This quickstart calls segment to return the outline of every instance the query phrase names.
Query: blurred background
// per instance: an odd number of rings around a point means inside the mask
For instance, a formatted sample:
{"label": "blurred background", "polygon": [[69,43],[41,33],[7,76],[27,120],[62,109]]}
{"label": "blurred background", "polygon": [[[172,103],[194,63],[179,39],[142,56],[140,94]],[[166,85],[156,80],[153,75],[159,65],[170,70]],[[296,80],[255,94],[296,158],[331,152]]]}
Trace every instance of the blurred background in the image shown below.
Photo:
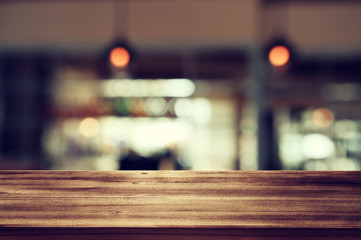
{"label": "blurred background", "polygon": [[49,0],[0,0],[0,169],[108,170],[258,170],[361,170],[361,2],[356,0],[206,0],[77,0],[71,1]]}

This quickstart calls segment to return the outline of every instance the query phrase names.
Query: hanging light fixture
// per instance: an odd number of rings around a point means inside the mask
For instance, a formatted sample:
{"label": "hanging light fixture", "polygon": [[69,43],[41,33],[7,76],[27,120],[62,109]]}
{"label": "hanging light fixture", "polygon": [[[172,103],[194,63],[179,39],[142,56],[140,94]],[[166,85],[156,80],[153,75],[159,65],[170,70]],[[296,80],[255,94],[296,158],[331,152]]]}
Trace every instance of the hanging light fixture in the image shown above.
{"label": "hanging light fixture", "polygon": [[113,20],[113,39],[112,43],[108,45],[103,54],[101,61],[102,68],[103,70],[101,75],[105,75],[105,77],[113,77],[118,74],[128,75],[129,71],[131,71],[131,66],[134,61],[135,57],[135,52],[128,40],[129,32],[128,25],[129,19],[129,1],[119,0],[113,0]]}
{"label": "hanging light fixture", "polygon": [[284,39],[286,38],[276,38],[272,41],[271,41],[265,46],[264,51],[264,55],[265,59],[273,68],[276,72],[280,72],[281,73],[285,72],[289,69],[296,59],[296,54],[293,48],[289,42]]}

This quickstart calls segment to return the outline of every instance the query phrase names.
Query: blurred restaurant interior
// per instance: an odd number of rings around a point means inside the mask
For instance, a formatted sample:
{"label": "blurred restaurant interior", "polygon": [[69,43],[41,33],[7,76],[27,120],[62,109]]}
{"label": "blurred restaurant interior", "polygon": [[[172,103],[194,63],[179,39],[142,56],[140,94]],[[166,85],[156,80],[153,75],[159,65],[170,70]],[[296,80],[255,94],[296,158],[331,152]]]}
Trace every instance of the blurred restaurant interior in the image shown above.
{"label": "blurred restaurant interior", "polygon": [[71,1],[49,0],[0,0],[0,169],[87,170],[361,170],[361,1],[351,0],[170,0],[80,0]]}

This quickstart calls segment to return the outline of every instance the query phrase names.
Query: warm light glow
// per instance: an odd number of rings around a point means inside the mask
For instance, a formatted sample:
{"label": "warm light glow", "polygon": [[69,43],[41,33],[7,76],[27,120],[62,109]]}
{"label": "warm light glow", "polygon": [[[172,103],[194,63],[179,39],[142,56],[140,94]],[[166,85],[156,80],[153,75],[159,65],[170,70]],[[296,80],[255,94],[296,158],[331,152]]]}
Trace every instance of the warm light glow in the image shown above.
{"label": "warm light glow", "polygon": [[110,54],[110,60],[113,66],[121,68],[127,66],[130,60],[130,56],[128,51],[124,48],[120,47],[117,47],[112,50]]}
{"label": "warm light glow", "polygon": [[333,122],[334,118],[334,117],[333,113],[329,110],[325,108],[319,108],[314,111],[312,115],[312,119],[314,124],[319,127],[326,127],[330,125]]}
{"label": "warm light glow", "polygon": [[285,47],[280,45],[272,48],[269,53],[269,60],[273,66],[279,67],[284,65],[289,61],[290,57],[290,53],[288,49]]}
{"label": "warm light glow", "polygon": [[99,131],[99,124],[97,120],[93,118],[85,118],[80,124],[79,129],[81,134],[86,137],[92,137],[96,135]]}

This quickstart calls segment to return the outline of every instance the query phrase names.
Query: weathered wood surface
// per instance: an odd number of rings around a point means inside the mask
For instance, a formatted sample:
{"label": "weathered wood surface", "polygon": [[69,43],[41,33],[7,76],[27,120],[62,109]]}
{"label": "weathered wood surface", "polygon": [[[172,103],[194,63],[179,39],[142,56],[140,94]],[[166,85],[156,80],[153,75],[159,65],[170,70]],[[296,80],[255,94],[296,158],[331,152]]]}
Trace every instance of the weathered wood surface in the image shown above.
{"label": "weathered wood surface", "polygon": [[78,234],[77,239],[120,239],[201,239],[226,239],[259,239],[266,235],[269,239],[290,239],[290,235],[297,236],[318,236],[318,239],[338,239],[347,236],[351,239],[361,239],[361,172],[259,171],[255,172],[241,171],[211,172],[177,171],[114,171],[110,172],[88,171],[0,171],[0,239],[20,239],[14,237],[19,234],[36,239],[47,239],[49,233],[55,233],[69,240],[69,235]]}

